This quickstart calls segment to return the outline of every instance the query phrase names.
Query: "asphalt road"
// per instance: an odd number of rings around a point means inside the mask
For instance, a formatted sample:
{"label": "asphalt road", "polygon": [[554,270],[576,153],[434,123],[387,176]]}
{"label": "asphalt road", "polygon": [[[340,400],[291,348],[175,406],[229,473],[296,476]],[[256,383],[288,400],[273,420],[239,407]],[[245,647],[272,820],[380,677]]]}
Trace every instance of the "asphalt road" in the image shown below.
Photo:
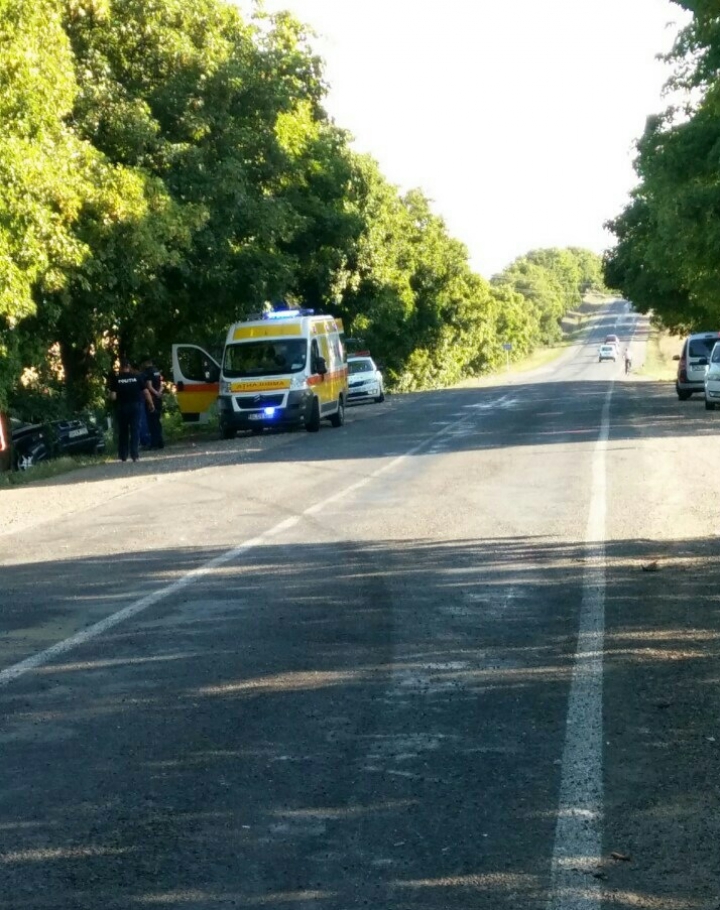
{"label": "asphalt road", "polygon": [[718,695],[718,419],[697,400],[678,403],[671,386],[624,377],[621,363],[597,363],[597,345],[610,331],[631,342],[636,365],[642,361],[648,325],[617,300],[593,324],[586,339],[551,366],[489,386],[393,397],[384,404],[352,408],[345,428],[216,443],[179,468],[176,456],[113,467],[119,491],[91,508],[0,537],[0,909],[81,910],[264,908],[275,910],[389,910],[650,908],[660,910],[716,910],[720,905],[720,699]]}

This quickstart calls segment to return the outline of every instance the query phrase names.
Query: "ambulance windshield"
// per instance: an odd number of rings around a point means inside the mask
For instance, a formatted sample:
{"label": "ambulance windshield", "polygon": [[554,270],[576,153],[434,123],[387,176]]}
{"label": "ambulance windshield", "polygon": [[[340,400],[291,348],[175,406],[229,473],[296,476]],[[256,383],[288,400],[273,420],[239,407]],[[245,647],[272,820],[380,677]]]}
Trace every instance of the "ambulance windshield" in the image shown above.
{"label": "ambulance windshield", "polygon": [[229,379],[249,377],[267,376],[299,372],[305,368],[307,353],[307,339],[260,339],[240,343],[228,344],[225,350],[223,371],[225,377]]}

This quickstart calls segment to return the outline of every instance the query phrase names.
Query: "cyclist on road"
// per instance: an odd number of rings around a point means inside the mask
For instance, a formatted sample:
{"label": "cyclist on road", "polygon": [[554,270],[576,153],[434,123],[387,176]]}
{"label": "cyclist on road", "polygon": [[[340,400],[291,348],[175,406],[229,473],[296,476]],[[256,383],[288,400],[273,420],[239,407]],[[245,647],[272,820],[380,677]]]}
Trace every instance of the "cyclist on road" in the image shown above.
{"label": "cyclist on road", "polygon": [[632,365],[632,360],[629,348],[626,348],[624,355],[625,372],[626,376],[630,372]]}

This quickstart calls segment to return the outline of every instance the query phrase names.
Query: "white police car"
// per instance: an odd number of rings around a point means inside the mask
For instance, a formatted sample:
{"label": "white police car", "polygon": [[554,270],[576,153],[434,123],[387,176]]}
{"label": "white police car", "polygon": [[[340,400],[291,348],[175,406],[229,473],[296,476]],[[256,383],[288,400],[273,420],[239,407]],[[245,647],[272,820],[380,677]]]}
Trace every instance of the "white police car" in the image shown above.
{"label": "white police car", "polygon": [[349,356],[347,360],[348,372],[348,403],[366,400],[371,400],[379,403],[385,400],[383,376],[371,356]]}

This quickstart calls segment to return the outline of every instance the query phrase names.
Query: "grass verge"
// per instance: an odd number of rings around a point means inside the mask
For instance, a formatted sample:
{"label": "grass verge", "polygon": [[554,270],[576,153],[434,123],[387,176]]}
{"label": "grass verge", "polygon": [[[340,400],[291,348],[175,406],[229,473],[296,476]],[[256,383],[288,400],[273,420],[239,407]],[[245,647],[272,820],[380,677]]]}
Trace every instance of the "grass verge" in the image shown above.
{"label": "grass verge", "polygon": [[217,414],[211,414],[207,423],[184,423],[180,411],[176,409],[163,416],[163,434],[166,445],[211,439],[215,440],[220,438],[220,429]]}
{"label": "grass verge", "polygon": [[112,458],[105,455],[102,456],[65,456],[41,462],[24,471],[14,471],[0,474],[0,489],[26,485],[34,482],[51,479],[88,466],[108,463]]}
{"label": "grass verge", "polygon": [[637,369],[638,374],[652,380],[659,381],[674,381],[677,371],[677,362],[673,360],[673,356],[679,354],[682,343],[681,339],[653,326],[651,328],[646,348],[645,363]]}

